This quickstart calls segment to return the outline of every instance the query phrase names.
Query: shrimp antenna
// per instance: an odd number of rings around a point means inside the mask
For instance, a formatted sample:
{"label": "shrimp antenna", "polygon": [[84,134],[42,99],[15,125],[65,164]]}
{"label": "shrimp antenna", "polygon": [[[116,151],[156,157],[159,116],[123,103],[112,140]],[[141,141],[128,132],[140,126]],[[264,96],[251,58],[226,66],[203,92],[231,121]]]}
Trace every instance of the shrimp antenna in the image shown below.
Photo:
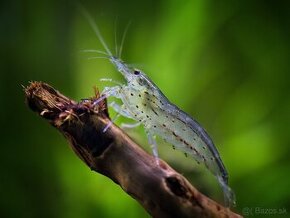
{"label": "shrimp antenna", "polygon": [[92,56],[94,57],[90,57],[86,58],[89,60],[98,59],[110,59],[108,57],[102,56]]}
{"label": "shrimp antenna", "polygon": [[119,59],[120,58],[121,58],[122,51],[126,35],[130,25],[131,25],[131,22],[129,22],[126,27],[123,34],[119,50],[119,53],[117,54]]}
{"label": "shrimp antenna", "polygon": [[88,53],[97,53],[101,54],[109,56],[108,55],[106,52],[100,50],[90,49],[84,49],[82,50],[81,51],[81,52]]}
{"label": "shrimp antenna", "polygon": [[118,51],[117,36],[117,16],[115,20],[115,24],[114,27],[115,25],[114,29],[115,27],[114,34],[115,48],[115,55],[118,55]]}
{"label": "shrimp antenna", "polygon": [[106,44],[100,32],[98,27],[94,21],[92,17],[89,13],[84,7],[80,5],[80,8],[83,14],[86,18],[88,21],[90,25],[94,31],[97,37],[100,41],[106,51],[109,56],[113,56],[110,50]]}

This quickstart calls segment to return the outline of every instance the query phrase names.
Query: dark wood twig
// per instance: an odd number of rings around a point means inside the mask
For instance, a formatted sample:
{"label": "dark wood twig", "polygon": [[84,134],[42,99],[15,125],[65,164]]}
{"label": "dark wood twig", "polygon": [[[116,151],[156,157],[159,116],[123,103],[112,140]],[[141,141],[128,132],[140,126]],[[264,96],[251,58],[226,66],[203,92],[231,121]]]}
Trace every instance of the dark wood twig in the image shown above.
{"label": "dark wood twig", "polygon": [[205,196],[196,189],[181,175],[172,169],[168,164],[161,160],[158,167],[154,158],[148,154],[130,138],[119,128],[113,124],[104,134],[103,130],[106,125],[110,121],[108,113],[106,101],[102,101],[98,106],[91,103],[100,96],[97,90],[94,98],[78,103],[66,97],[47,84],[40,82],[32,82],[29,86],[25,88],[26,100],[30,108],[44,118],[60,131],[69,141],[72,148],[79,158],[83,160],[91,169],[108,177],[121,186],[123,190],[138,201],[147,211],[152,217],[242,217],[236,214]]}

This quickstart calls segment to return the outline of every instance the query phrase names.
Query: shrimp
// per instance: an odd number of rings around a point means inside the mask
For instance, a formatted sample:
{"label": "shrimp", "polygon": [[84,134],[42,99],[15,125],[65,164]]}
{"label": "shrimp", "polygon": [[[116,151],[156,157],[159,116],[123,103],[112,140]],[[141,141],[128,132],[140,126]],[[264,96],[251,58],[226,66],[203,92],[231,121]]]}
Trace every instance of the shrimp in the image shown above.
{"label": "shrimp", "polygon": [[119,105],[113,102],[109,105],[118,113],[103,130],[105,132],[115,120],[121,115],[137,121],[137,124],[127,125],[124,127],[133,127],[142,124],[148,137],[149,144],[151,145],[155,158],[158,159],[157,145],[155,139],[156,134],[175,148],[184,152],[186,156],[191,156],[198,164],[202,163],[217,179],[223,191],[226,206],[230,206],[235,204],[235,198],[234,194],[228,185],[228,174],[217,150],[212,140],[203,127],[189,115],[172,103],[169,100],[155,84],[149,78],[145,73],[140,70],[131,67],[120,58],[126,30],[123,36],[118,57],[114,56],[108,47],[100,32],[98,27],[91,17],[88,13],[84,13],[95,33],[105,50],[106,51],[92,50],[106,56],[109,60],[123,76],[126,80],[126,84],[117,83],[116,86],[109,87],[105,87],[100,98],[93,103],[97,104],[103,99],[111,96],[121,100],[123,104]]}

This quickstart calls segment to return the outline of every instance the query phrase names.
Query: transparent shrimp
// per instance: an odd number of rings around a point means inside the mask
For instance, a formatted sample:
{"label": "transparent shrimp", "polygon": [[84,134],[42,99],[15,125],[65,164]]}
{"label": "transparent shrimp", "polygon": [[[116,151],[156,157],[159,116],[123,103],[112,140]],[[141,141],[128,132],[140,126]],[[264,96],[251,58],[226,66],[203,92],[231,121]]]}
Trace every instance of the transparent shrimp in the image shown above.
{"label": "transparent shrimp", "polygon": [[[223,191],[226,206],[230,206],[235,204],[235,198],[234,194],[228,185],[228,175],[218,152],[214,144],[209,136],[199,123],[168,100],[168,99],[154,83],[148,78],[146,74],[139,70],[132,68],[120,59],[122,46],[123,48],[124,35],[122,39],[122,43],[116,57],[112,54],[104,40],[96,24],[88,13],[85,10],[84,13],[99,40],[104,47],[105,51],[94,50],[103,55],[106,55],[109,60],[123,76],[126,80],[126,84],[118,84],[112,87],[105,87],[102,93],[103,96],[94,103],[97,104],[103,99],[110,96],[121,99],[123,105],[112,104],[113,108],[117,113],[117,117],[120,115],[130,118],[136,121],[138,126],[140,122],[144,127],[146,132],[155,157],[158,158],[157,146],[154,138],[156,135],[173,145],[173,147],[184,152],[186,156],[189,156],[196,160],[197,163],[203,163],[216,177]],[[111,123],[105,127],[105,131],[110,127]],[[130,127],[136,125],[132,124]]]}

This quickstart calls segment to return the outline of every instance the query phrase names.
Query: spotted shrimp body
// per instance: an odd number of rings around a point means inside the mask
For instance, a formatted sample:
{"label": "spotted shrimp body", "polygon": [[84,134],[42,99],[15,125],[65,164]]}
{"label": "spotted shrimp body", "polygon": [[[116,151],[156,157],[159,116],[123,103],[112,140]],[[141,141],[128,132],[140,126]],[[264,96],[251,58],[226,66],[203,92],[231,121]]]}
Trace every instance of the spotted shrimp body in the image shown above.
{"label": "spotted shrimp body", "polygon": [[[116,118],[121,115],[137,121],[136,125],[129,125],[129,127],[137,126],[139,124],[143,125],[148,137],[149,143],[152,147],[154,156],[158,158],[157,146],[153,136],[157,135],[169,143],[175,148],[184,152],[186,156],[191,156],[197,161],[195,162],[204,164],[217,178],[224,192],[225,202],[227,206],[234,204],[234,195],[228,185],[228,175],[218,152],[214,144],[209,136],[199,123],[168,100],[168,99],[154,83],[148,78],[146,74],[139,70],[130,67],[118,57],[113,56],[100,33],[98,28],[89,15],[85,14],[106,52],[95,50],[93,51],[104,54],[116,68],[125,78],[127,84],[118,84],[112,87],[105,87],[102,93],[102,97],[95,102],[96,105],[104,98],[111,96],[121,99],[123,104],[119,105],[114,102],[110,104],[117,113]],[[110,124],[103,130],[105,131],[110,128]]]}

